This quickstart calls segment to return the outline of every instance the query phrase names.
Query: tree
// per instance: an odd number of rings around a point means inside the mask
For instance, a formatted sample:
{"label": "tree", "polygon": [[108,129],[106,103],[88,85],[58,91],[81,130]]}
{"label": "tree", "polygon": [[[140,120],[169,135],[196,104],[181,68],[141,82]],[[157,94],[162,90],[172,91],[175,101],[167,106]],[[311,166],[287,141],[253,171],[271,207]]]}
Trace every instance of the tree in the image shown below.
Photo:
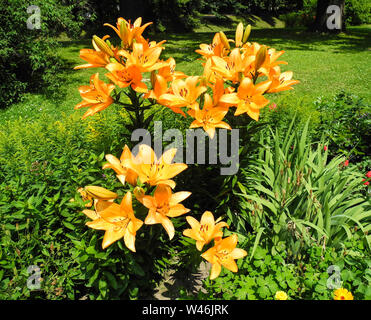
{"label": "tree", "polygon": [[322,32],[333,32],[337,33],[345,30],[344,15],[345,0],[318,0],[316,10],[316,17],[314,22],[310,29],[313,31]]}

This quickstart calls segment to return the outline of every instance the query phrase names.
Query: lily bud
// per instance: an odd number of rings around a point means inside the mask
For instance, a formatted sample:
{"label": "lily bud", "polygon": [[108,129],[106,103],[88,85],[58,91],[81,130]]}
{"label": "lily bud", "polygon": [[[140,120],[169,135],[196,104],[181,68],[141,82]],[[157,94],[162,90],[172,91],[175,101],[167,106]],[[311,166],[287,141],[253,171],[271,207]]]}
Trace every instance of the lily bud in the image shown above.
{"label": "lily bud", "polygon": [[93,39],[95,43],[98,47],[100,50],[104,52],[110,56],[114,56],[114,54],[110,47],[109,47],[105,41],[98,37],[99,36],[94,35],[93,38]]}
{"label": "lily bud", "polygon": [[150,80],[153,88],[154,88],[156,81],[156,70],[153,70],[150,75]]}
{"label": "lily bud", "polygon": [[261,67],[264,62],[266,58],[267,50],[266,46],[263,45],[258,51],[257,55],[256,56],[255,65],[255,69],[256,71]]}
{"label": "lily bud", "polygon": [[142,203],[142,200],[145,195],[145,190],[142,188],[137,186],[137,187],[134,188],[133,193],[137,200]]}
{"label": "lily bud", "polygon": [[246,27],[243,37],[243,43],[246,43],[248,39],[251,32],[251,26],[250,24]]}
{"label": "lily bud", "polygon": [[219,32],[220,38],[224,46],[229,50],[230,50],[230,45],[226,36],[223,31],[221,31]]}
{"label": "lily bud", "polygon": [[103,200],[109,200],[117,198],[118,196],[117,194],[106,189],[102,187],[96,186],[86,186],[85,189],[86,193],[96,199]]}
{"label": "lily bud", "polygon": [[242,42],[243,30],[243,26],[242,22],[240,22],[237,27],[236,29],[235,40],[235,45],[236,47],[240,47],[242,44],[241,40]]}
{"label": "lily bud", "polygon": [[119,27],[119,31],[121,40],[123,40],[123,42],[126,37],[128,32],[127,25],[125,21],[126,20],[121,20]]}

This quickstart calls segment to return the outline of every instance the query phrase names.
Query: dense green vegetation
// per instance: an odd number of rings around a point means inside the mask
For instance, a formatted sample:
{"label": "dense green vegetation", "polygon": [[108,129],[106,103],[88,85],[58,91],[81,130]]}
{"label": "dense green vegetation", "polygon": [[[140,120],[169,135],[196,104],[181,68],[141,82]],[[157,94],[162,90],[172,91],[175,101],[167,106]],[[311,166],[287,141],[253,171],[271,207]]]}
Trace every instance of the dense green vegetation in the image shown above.
{"label": "dense green vegetation", "polygon": [[[205,293],[192,294],[180,287],[176,299],[273,299],[276,291],[283,290],[293,299],[333,299],[333,292],[327,286],[329,265],[340,267],[342,287],[351,291],[356,299],[371,299],[370,221],[371,207],[369,185],[365,185],[366,173],[371,170],[370,134],[371,110],[369,49],[371,29],[369,25],[347,27],[347,32],[336,35],[312,34],[302,28],[284,29],[282,21],[249,15],[254,24],[250,39],[286,52],[282,58],[289,63],[283,70],[291,70],[300,82],[293,90],[271,96],[274,108],[266,107],[262,113],[261,128],[251,126],[250,136],[252,148],[241,160],[240,174],[229,178],[222,177],[210,178],[218,168],[193,165],[177,181],[178,187],[192,192],[192,197],[184,202],[198,221],[204,210],[210,210],[230,224],[225,236],[238,233],[240,247],[248,251],[248,256],[238,261],[239,273],[233,273],[224,269],[216,281],[204,280]],[[82,122],[82,112],[72,109],[81,99],[77,87],[86,84],[96,69],[72,70],[83,61],[78,57],[79,49],[91,47],[91,40],[72,40],[73,30],[67,34],[49,34],[50,41],[58,43],[57,55],[33,70],[45,75],[48,79],[33,78],[32,82],[24,81],[28,93],[20,94],[21,101],[16,103],[8,96],[2,96],[8,107],[0,110],[0,299],[46,299],[127,299],[150,298],[165,269],[172,268],[185,274],[196,271],[201,259],[193,241],[180,233],[188,226],[183,216],[173,220],[177,234],[170,242],[159,226],[154,232],[160,236],[151,243],[139,244],[134,255],[119,241],[104,251],[101,247],[102,234],[85,226],[86,218],[81,212],[84,205],[77,189],[90,183],[119,191],[121,196],[128,190],[117,181],[113,170],[101,170],[107,152],[119,156],[131,133],[126,129],[130,121],[119,105],[114,105]],[[193,32],[146,34],[157,41],[166,39],[162,60],[174,56],[178,69],[189,75],[199,75],[203,69],[196,51],[201,43],[210,43],[215,32],[223,29],[229,38],[234,38],[234,31],[239,18],[225,15],[218,24],[206,14]],[[189,121],[161,106],[155,106],[154,119],[163,121],[164,128],[189,128]],[[39,265],[43,280],[41,289],[32,291],[27,288],[28,266]],[[82,7],[66,6],[63,10],[65,17]],[[31,89],[27,84],[44,86],[47,90]],[[218,12],[218,7],[204,8],[204,12]],[[97,35],[114,34],[108,28]],[[71,20],[71,26],[78,28],[80,21]],[[7,83],[14,83],[10,78],[1,83],[8,89]],[[51,10],[57,1],[48,2]],[[0,50],[9,50],[8,42]],[[43,56],[42,48],[34,56]],[[140,232],[137,239],[146,239]]]}

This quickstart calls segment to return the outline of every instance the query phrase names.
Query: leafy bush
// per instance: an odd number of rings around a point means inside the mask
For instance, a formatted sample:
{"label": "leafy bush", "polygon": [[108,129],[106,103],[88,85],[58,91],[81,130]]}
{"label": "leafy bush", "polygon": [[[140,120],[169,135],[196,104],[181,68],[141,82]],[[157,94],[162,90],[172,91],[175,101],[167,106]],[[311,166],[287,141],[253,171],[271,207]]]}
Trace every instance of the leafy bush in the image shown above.
{"label": "leafy bush", "polygon": [[314,139],[319,139],[320,135],[324,134],[325,139],[329,141],[328,145],[331,155],[341,154],[355,162],[360,162],[364,160],[366,168],[371,166],[370,160],[371,154],[371,147],[369,141],[371,141],[371,134],[369,129],[371,122],[371,105],[367,104],[365,100],[349,93],[341,92],[331,100],[324,100],[320,98],[315,101],[315,105],[320,117],[320,121],[314,133]]}
{"label": "leafy bush", "polygon": [[33,1],[32,4],[40,8],[40,16],[41,20],[40,29],[28,29],[27,24],[27,20],[32,15],[27,13],[28,3],[18,0],[6,0],[1,2],[0,9],[0,13],[2,20],[0,27],[0,87],[2,93],[0,97],[0,108],[3,108],[13,103],[19,99],[21,94],[27,90],[37,90],[47,88],[49,93],[55,92],[55,88],[62,79],[58,75],[62,66],[62,62],[61,58],[55,55],[55,50],[56,42],[53,38],[62,32],[66,32],[71,36],[75,35],[80,33],[81,21],[74,21],[72,13],[73,6],[65,6],[61,1],[55,0],[39,1],[41,0]]}
{"label": "leafy bush", "polygon": [[279,17],[284,23],[285,21],[285,27],[288,28],[304,27],[308,27],[313,23],[314,19],[314,14],[313,12],[309,12],[302,10],[300,10],[296,12],[291,12],[280,15]]}
{"label": "leafy bush", "polygon": [[369,1],[365,0],[350,0],[345,2],[345,20],[347,24],[354,25],[367,24],[371,22],[371,4]]}
{"label": "leafy bush", "polygon": [[[117,137],[125,134],[125,117],[113,110],[107,114],[103,112],[92,119],[82,122],[78,114],[62,115],[57,121],[53,115],[45,114],[32,121],[23,119],[10,121],[1,126],[0,145],[0,220],[1,235],[0,242],[0,299],[44,298],[49,299],[91,299],[150,298],[156,282],[163,271],[172,252],[168,246],[169,241],[162,238],[154,239],[150,247],[145,243],[141,246],[138,242],[136,255],[127,254],[127,249],[120,244],[113,245],[105,251],[101,250],[102,233],[91,230],[83,224],[89,220],[80,212],[84,204],[76,190],[85,184],[98,183],[108,188],[117,187],[117,181],[114,174],[108,171],[102,174],[103,157],[105,152],[118,153],[126,140],[118,141]],[[27,268],[32,265],[39,266],[43,280],[40,290],[31,291],[27,286],[27,280],[32,274],[27,272]]]}

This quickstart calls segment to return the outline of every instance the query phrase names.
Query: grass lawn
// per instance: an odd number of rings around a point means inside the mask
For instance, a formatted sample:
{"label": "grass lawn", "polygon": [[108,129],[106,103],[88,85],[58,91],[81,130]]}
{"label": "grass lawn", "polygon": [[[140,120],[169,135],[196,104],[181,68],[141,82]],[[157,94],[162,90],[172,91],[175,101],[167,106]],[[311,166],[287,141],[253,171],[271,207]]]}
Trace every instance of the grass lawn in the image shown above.
{"label": "grass lawn", "polygon": [[[266,28],[253,28],[250,37],[250,41],[255,41],[285,51],[282,60],[287,61],[288,65],[282,65],[282,70],[293,70],[295,79],[302,81],[291,91],[286,93],[293,101],[303,98],[313,101],[319,96],[330,97],[343,89],[362,97],[371,102],[371,66],[370,62],[371,46],[371,26],[350,27],[346,33],[338,35],[324,35],[308,33],[301,30],[268,27],[262,22],[257,24]],[[97,72],[97,69],[81,70],[77,71],[73,70],[73,66],[84,63],[79,57],[79,49],[92,47],[89,39],[79,41],[61,41],[60,55],[65,61],[64,80],[60,85],[60,93],[59,98],[52,98],[47,95],[32,93],[26,94],[23,101],[8,108],[0,111],[0,122],[15,119],[36,119],[44,113],[52,113],[57,117],[62,113],[70,114],[74,112],[73,106],[81,101],[77,89],[79,85],[87,84],[90,75]],[[191,75],[200,75],[202,68],[199,56],[195,51],[201,43],[210,43],[215,32],[219,30],[225,30],[228,38],[234,38],[234,24],[226,27],[204,24],[193,33],[181,34],[161,34],[151,38],[158,40],[166,39],[165,48],[161,57],[165,59],[171,56],[177,61],[177,69]],[[98,70],[102,75],[104,70]]]}

